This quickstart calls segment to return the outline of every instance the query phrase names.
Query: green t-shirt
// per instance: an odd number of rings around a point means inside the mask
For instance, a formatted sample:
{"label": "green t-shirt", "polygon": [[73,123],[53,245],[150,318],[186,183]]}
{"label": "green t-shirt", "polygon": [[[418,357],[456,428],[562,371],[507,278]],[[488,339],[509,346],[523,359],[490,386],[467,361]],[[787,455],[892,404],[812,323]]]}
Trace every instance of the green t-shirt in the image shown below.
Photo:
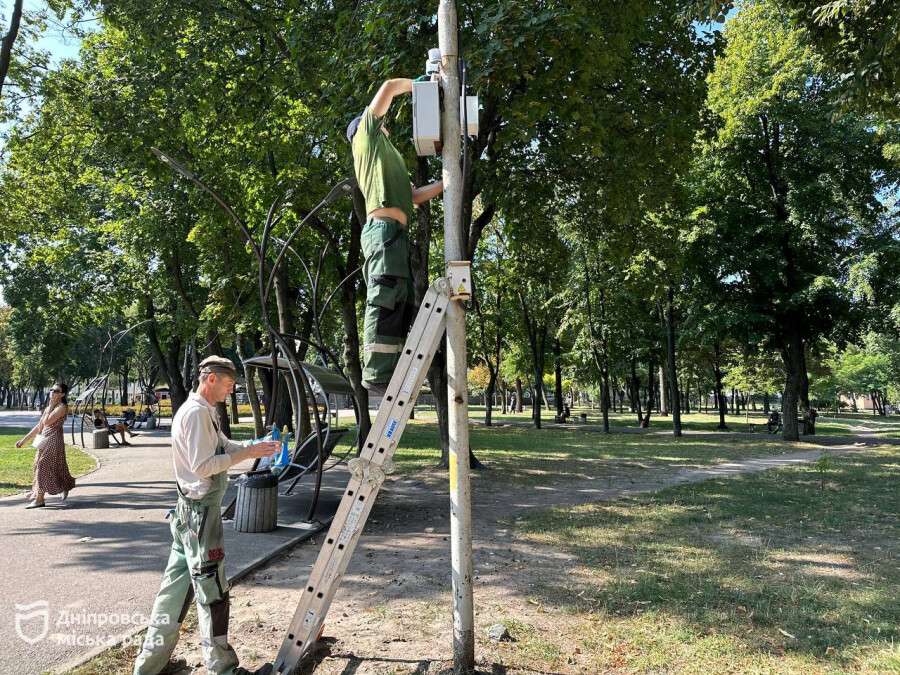
{"label": "green t-shirt", "polygon": [[406,165],[402,156],[382,131],[383,120],[374,116],[367,106],[352,142],[352,151],[356,177],[360,189],[365,198],[367,213],[379,208],[399,208],[407,214],[408,223],[413,220],[414,212],[412,197],[412,190]]}

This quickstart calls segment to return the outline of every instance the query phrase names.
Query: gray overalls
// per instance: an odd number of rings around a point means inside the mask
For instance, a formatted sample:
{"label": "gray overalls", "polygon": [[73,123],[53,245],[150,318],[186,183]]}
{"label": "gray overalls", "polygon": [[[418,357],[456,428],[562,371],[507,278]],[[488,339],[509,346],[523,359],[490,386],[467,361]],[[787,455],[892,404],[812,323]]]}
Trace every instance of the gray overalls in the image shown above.
{"label": "gray overalls", "polygon": [[[210,491],[200,499],[193,499],[186,496],[176,481],[179,493],[177,505],[170,523],[173,542],[160,590],[154,603],[150,623],[142,649],[135,663],[133,675],[156,675],[166,666],[177,642],[180,626],[195,595],[203,655],[209,673],[231,675],[238,664],[237,656],[227,639],[229,619],[229,589],[224,568],[224,548],[221,505],[228,483],[227,471],[212,476]],[[224,449],[219,443],[215,455],[224,454]]]}

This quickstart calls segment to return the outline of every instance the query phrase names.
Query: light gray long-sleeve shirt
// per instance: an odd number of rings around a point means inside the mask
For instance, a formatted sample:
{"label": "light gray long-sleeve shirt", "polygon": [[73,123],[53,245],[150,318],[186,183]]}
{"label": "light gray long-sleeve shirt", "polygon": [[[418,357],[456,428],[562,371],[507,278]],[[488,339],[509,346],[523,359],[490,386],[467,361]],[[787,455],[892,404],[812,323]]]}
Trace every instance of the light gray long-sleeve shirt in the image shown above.
{"label": "light gray long-sleeve shirt", "polygon": [[[210,489],[212,476],[225,471],[237,461],[233,454],[245,448],[244,444],[228,440],[217,427],[217,410],[196,392],[192,392],[185,403],[178,410],[173,420],[171,435],[175,476],[182,491],[192,499],[202,498]],[[221,444],[226,454],[216,455],[216,450]]]}

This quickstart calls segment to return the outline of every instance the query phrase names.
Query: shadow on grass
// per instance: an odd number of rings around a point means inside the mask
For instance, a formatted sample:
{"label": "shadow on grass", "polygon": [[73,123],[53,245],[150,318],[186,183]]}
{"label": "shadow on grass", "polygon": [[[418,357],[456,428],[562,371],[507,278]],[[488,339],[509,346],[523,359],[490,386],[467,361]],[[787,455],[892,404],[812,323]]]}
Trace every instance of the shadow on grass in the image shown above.
{"label": "shadow on grass", "polygon": [[[425,658],[415,659],[407,659],[383,657],[361,657],[351,653],[343,653],[333,650],[333,646],[336,641],[332,638],[325,638],[316,645],[315,651],[310,654],[296,671],[296,675],[311,675],[327,659],[345,659],[347,663],[339,675],[356,675],[362,668],[364,672],[373,672],[373,668],[380,672],[389,668],[393,672],[402,672],[411,675],[422,675],[433,672],[432,666],[437,666],[441,675],[451,675],[454,671],[449,662]],[[477,664],[473,675],[507,675],[509,668],[501,663],[493,663],[489,665]],[[550,671],[516,667],[514,671],[523,675],[563,675]]]}
{"label": "shadow on grass", "polygon": [[[480,428],[470,430],[471,448],[489,470],[485,478],[544,486],[565,486],[576,480],[619,477],[625,472],[659,468],[674,471],[754,456],[771,456],[795,449],[789,444],[763,437],[738,437],[715,434],[686,436],[678,439],[644,434],[622,434],[606,435],[583,429],[550,428],[539,430],[518,426]],[[437,431],[433,424],[414,423],[407,427],[402,444],[394,458],[400,472],[408,474],[433,468],[436,463]]]}
{"label": "shadow on grass", "polygon": [[[849,665],[867,652],[888,649],[900,636],[900,599],[895,591],[900,580],[898,534],[900,460],[895,452],[883,451],[867,455],[831,458],[823,471],[806,466],[664,490],[655,495],[567,509],[557,509],[530,516],[520,524],[527,537],[574,554],[588,574],[579,576],[576,598],[571,587],[560,593],[559,586],[542,589],[548,602],[561,604],[576,612],[598,612],[626,629],[648,620],[658,626],[657,645],[645,644],[645,649],[672,649],[685,639],[671,625],[687,626],[693,635],[727,635],[740,649],[770,655],[794,654],[823,666],[828,662]],[[666,655],[656,654],[665,665]]]}

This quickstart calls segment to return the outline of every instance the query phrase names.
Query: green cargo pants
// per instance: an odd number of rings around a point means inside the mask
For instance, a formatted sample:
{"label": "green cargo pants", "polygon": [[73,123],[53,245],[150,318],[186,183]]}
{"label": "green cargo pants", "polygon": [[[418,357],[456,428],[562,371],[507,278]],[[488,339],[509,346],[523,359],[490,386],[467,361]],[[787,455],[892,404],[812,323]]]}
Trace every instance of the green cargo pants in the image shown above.
{"label": "green cargo pants", "polygon": [[133,670],[134,675],[156,675],[166,666],[177,643],[180,628],[192,600],[195,596],[203,656],[209,673],[231,675],[237,666],[239,659],[227,639],[229,616],[229,589],[224,568],[224,546],[221,513],[221,504],[227,485],[227,471],[213,476],[210,492],[198,501],[180,494],[170,525],[173,540],[161,587],[155,600],[147,633]]}
{"label": "green cargo pants", "polygon": [[363,382],[385,384],[390,380],[415,312],[414,302],[415,298],[409,259],[409,243],[406,228],[397,221],[389,218],[370,218],[363,229],[361,237],[362,252],[365,258],[363,273],[367,288],[367,300],[364,321],[364,336]]}

